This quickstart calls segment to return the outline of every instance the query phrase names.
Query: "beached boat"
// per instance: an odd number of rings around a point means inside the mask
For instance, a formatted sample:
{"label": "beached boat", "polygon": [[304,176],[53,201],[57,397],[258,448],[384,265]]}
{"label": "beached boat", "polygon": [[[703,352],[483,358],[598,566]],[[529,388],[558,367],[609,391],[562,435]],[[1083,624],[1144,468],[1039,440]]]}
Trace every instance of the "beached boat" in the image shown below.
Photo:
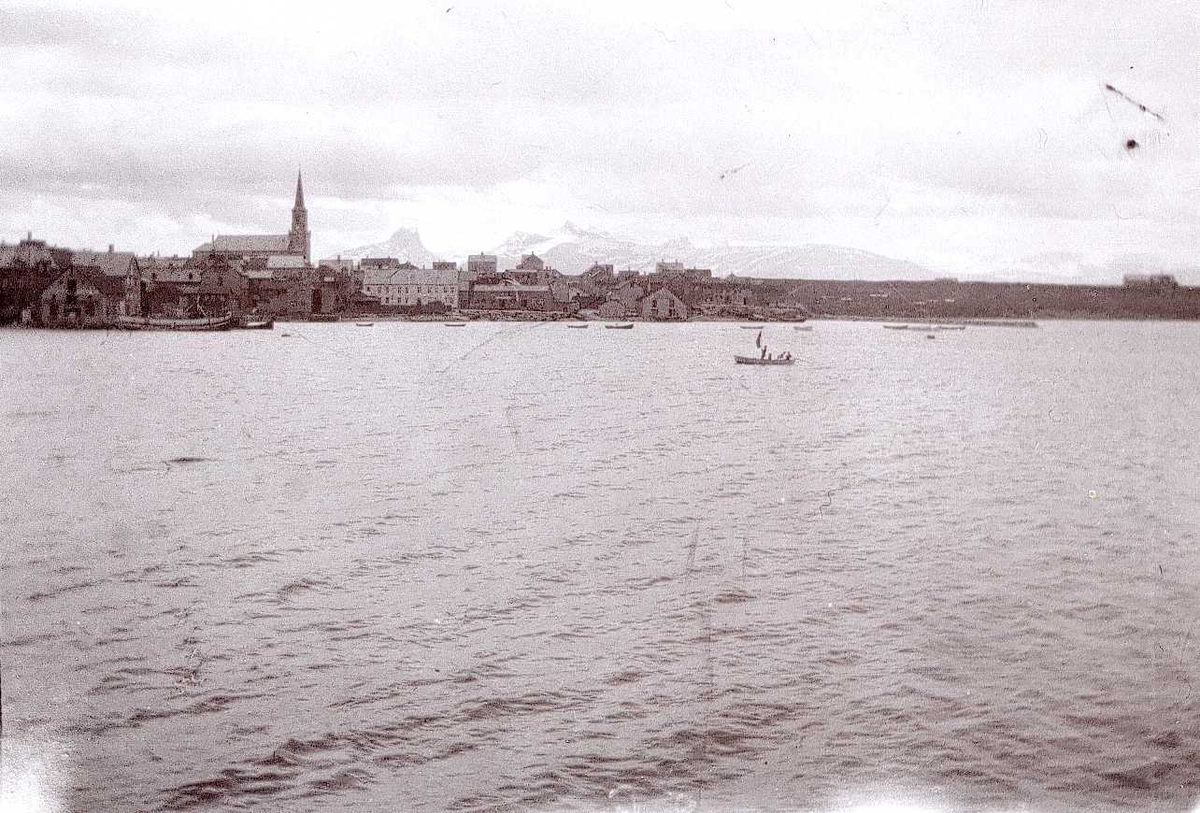
{"label": "beached boat", "polygon": [[795,360],[791,358],[769,358],[749,357],[734,355],[736,364],[768,366],[784,366],[793,364]]}
{"label": "beached boat", "polygon": [[195,331],[229,330],[231,326],[231,314],[216,317],[185,318],[169,317],[118,316],[116,327],[121,329],[134,330]]}

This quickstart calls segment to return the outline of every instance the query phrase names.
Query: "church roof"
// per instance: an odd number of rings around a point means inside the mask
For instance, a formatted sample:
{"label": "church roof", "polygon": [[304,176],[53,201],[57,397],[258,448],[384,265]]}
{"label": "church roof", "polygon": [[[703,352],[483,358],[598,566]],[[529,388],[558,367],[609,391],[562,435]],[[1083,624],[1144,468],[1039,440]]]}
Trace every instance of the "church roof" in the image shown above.
{"label": "church roof", "polygon": [[289,251],[290,234],[273,234],[271,235],[217,235],[214,242],[202,245],[196,250],[207,250],[222,253],[257,252],[266,252],[285,253]]}

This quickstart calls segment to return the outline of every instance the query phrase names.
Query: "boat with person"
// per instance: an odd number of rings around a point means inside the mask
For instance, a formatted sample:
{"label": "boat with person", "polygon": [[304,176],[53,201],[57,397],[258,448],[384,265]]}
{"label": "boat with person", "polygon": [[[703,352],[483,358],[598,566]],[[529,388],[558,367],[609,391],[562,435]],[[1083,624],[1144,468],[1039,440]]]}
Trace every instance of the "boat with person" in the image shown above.
{"label": "boat with person", "polygon": [[761,350],[759,357],[735,355],[734,359],[736,364],[767,366],[789,366],[795,363],[789,350],[777,355],[770,352],[768,347],[762,342],[762,334],[761,329],[754,344]]}
{"label": "boat with person", "polygon": [[230,329],[232,320],[231,314],[226,313],[222,316],[183,317],[117,316],[116,327],[127,330],[196,331],[221,331]]}
{"label": "boat with person", "polygon": [[771,358],[748,357],[735,355],[735,363],[749,365],[772,366],[786,366],[794,364],[794,359],[790,357]]}
{"label": "boat with person", "polygon": [[618,324],[604,324],[605,329],[614,329],[629,330],[633,328],[633,323],[622,323]]}

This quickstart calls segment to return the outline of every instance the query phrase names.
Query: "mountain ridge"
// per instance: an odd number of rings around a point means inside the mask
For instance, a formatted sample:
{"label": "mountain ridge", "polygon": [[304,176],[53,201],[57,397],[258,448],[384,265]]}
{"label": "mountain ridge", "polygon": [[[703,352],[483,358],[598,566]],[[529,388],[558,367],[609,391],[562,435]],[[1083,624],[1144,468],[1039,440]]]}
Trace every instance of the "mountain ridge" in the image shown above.
{"label": "mountain ridge", "polygon": [[[580,274],[596,263],[611,264],[618,270],[630,268],[645,272],[652,271],[658,261],[679,261],[689,267],[710,269],[715,277],[723,277],[732,274],[742,277],[883,280],[932,279],[938,275],[918,264],[850,247],[823,244],[781,245],[761,244],[696,246],[685,236],[654,244],[584,228],[568,221],[549,235],[519,231],[485,252],[496,255],[499,269],[514,268],[524,254],[535,253],[548,265],[565,274]],[[399,228],[385,241],[342,251],[341,257],[358,259],[374,256],[391,256],[427,267],[438,257],[423,245],[418,230]]]}

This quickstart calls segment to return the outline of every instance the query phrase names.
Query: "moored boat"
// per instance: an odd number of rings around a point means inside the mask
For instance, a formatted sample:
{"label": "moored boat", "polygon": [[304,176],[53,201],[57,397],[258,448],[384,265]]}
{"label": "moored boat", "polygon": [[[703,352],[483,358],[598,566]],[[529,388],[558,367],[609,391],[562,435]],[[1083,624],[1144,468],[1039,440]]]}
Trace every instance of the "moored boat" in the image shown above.
{"label": "moored boat", "polygon": [[464,327],[466,323],[464,322],[443,322],[444,326],[449,327]]}
{"label": "moored boat", "polygon": [[899,330],[911,330],[921,332],[952,330],[965,330],[966,324],[906,324],[883,324],[884,329]]}
{"label": "moored boat", "polygon": [[603,326],[607,329],[618,329],[627,330],[633,328],[633,323],[622,323],[618,324],[606,324]]}
{"label": "moored boat", "polygon": [[359,327],[372,327],[374,324],[374,322],[356,322],[355,325]]}
{"label": "moored boat", "polygon": [[198,331],[228,330],[231,326],[231,314],[226,314],[218,317],[201,317],[197,318],[169,317],[118,316],[116,327],[128,330]]}

